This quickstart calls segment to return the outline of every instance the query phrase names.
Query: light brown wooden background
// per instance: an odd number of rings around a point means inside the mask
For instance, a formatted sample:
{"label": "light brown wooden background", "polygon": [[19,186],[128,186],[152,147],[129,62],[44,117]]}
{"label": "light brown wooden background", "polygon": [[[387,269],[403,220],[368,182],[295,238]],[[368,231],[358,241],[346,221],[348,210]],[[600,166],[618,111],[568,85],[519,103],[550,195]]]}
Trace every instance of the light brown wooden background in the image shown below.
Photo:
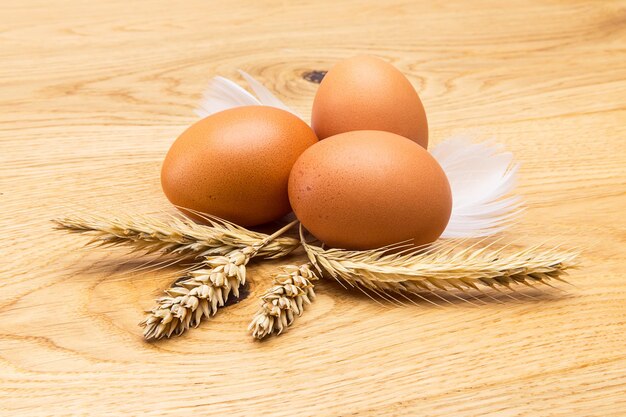
{"label": "light brown wooden background", "polygon": [[[149,1],[3,1],[0,27],[0,415],[224,415],[591,416],[626,415],[626,280],[624,259],[626,198],[626,3],[609,1],[445,1],[403,1]],[[305,71],[327,69],[337,60],[359,53],[374,53],[392,62],[413,80],[427,108],[433,144],[459,131],[496,139],[513,151],[522,165],[519,190],[529,205],[525,217],[511,234],[529,243],[553,237],[558,244],[584,247],[583,266],[570,277],[577,287],[548,292],[536,301],[523,299],[477,306],[460,303],[440,309],[423,305],[403,307],[382,306],[329,282],[318,285],[318,300],[285,336],[255,343],[244,331],[275,265],[252,266],[252,296],[178,339],[151,344],[143,342],[137,322],[175,275],[175,270],[134,273],[124,250],[95,251],[82,249],[85,239],[53,231],[48,219],[82,210],[98,213],[151,213],[170,209],[159,188],[159,166],[171,141],[195,119],[192,111],[210,77],[218,74],[237,79],[238,67],[260,79],[288,103],[308,116],[316,85],[301,78]]]}

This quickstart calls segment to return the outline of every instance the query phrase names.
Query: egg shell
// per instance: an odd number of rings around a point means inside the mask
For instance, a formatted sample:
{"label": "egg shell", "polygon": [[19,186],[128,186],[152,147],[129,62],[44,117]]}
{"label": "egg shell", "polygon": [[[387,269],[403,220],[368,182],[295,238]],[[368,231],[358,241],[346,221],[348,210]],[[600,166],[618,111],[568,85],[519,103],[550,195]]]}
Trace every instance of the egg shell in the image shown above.
{"label": "egg shell", "polygon": [[[264,106],[244,106],[223,111],[207,117],[195,123],[182,133],[169,150],[162,166],[161,177],[162,187],[168,199],[175,205],[220,217],[243,226],[254,226],[278,219],[291,211],[287,193],[288,177],[293,164],[303,151],[317,141],[315,134],[305,122],[288,112],[276,108]],[[199,218],[188,211],[182,210],[192,217]]]}
{"label": "egg shell", "polygon": [[452,206],[452,195],[447,177],[438,163],[425,149],[409,139],[388,132],[374,131],[354,131],[333,136],[321,141],[309,148],[301,155],[293,166],[289,180],[289,196],[294,212],[305,228],[321,241],[332,247],[361,250],[375,248],[412,239],[417,246],[435,241],[443,232],[449,220]]}
{"label": "egg shell", "polygon": [[325,76],[319,87],[314,100],[311,119],[313,128],[320,140],[337,134],[357,130],[378,130],[391,132],[406,137],[427,148],[428,144],[428,124],[423,104],[411,83],[400,71],[390,64],[378,58],[370,56],[358,56],[337,63]]}

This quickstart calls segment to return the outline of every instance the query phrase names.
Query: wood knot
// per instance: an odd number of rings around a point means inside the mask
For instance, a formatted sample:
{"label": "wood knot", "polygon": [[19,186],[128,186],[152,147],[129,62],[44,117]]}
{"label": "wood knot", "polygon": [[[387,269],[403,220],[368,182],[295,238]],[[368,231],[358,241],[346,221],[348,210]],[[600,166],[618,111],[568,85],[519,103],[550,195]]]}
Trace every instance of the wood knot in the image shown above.
{"label": "wood knot", "polygon": [[318,84],[322,81],[327,72],[328,71],[323,71],[314,70],[306,72],[302,73],[302,78],[310,82]]}

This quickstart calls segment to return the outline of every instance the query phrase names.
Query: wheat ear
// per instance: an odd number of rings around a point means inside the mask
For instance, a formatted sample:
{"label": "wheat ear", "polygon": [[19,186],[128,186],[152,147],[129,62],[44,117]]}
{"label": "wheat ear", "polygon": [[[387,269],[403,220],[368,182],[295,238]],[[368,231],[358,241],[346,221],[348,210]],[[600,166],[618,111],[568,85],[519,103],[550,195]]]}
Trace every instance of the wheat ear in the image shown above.
{"label": "wheat ear", "polygon": [[481,286],[492,288],[504,287],[511,290],[513,284],[523,284],[529,286],[539,283],[546,284],[553,279],[563,281],[561,277],[567,269],[575,266],[577,251],[567,251],[556,248],[546,248],[540,245],[522,249],[516,249],[505,245],[496,249],[489,245],[462,246],[458,241],[443,242],[430,248],[408,248],[404,245],[396,245],[379,249],[363,251],[351,251],[340,249],[325,249],[306,243],[301,226],[301,242],[310,261],[320,273],[324,272],[342,283],[374,291],[418,294],[428,292],[457,290],[462,291],[479,290]]}
{"label": "wheat ear", "polygon": [[273,286],[261,296],[261,306],[253,318],[248,328],[254,338],[262,339],[271,334],[279,335],[289,327],[294,321],[296,316],[302,316],[305,304],[310,304],[315,297],[313,281],[319,280],[309,263],[300,266],[290,265],[283,267],[283,272],[275,276]]}
{"label": "wheat ear", "polygon": [[[186,218],[171,215],[163,219],[145,215],[105,217],[90,215],[77,215],[53,220],[57,228],[77,233],[88,233],[94,237],[90,243],[108,246],[125,245],[150,253],[159,251],[177,255],[195,254],[199,256],[225,255],[235,250],[252,246],[266,238],[266,234],[248,230],[235,224],[213,216],[203,215],[208,224],[204,225],[197,224]],[[279,237],[262,247],[257,254],[266,258],[276,258],[286,255],[299,246],[299,240],[288,237]]]}
{"label": "wheat ear", "polygon": [[217,312],[218,308],[224,306],[231,292],[238,298],[240,286],[244,285],[246,280],[246,266],[251,259],[260,253],[263,248],[298,222],[294,221],[264,239],[242,249],[237,249],[223,256],[206,257],[197,268],[190,271],[166,291],[166,295],[157,300],[157,304],[140,324],[144,329],[144,338],[149,339],[158,339],[175,335],[179,335],[191,327],[197,327],[203,318],[212,316]]}

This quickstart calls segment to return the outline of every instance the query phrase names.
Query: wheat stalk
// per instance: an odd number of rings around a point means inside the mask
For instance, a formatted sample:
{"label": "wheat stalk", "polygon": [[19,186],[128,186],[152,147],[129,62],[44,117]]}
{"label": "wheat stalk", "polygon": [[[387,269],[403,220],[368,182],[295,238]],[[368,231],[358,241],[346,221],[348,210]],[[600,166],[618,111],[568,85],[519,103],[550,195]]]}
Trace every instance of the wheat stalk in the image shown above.
{"label": "wheat stalk", "polygon": [[479,243],[471,246],[464,246],[458,241],[450,240],[439,244],[429,249],[395,245],[373,250],[361,251],[351,251],[340,249],[325,249],[309,244],[305,241],[301,227],[301,242],[310,261],[320,273],[325,273],[342,283],[376,292],[389,292],[419,294],[425,292],[447,291],[456,290],[462,291],[479,290],[481,286],[492,288],[504,287],[511,290],[513,284],[523,284],[531,287],[538,282],[544,284],[553,279],[564,281],[560,276],[565,274],[567,269],[575,266],[577,252],[544,247],[539,245],[523,249],[516,249],[507,245],[497,248]]}
{"label": "wheat stalk", "polygon": [[166,291],[166,295],[157,300],[157,304],[140,324],[144,329],[144,337],[149,340],[179,335],[191,327],[197,327],[203,318],[212,316],[217,312],[218,308],[224,306],[231,292],[238,298],[240,286],[244,285],[246,280],[246,266],[251,259],[260,253],[263,248],[298,222],[294,221],[264,239],[242,249],[237,249],[223,256],[208,257],[196,268],[190,271]]}
{"label": "wheat stalk", "polygon": [[[204,225],[197,224],[186,218],[171,215],[164,219],[143,215],[106,217],[90,215],[76,215],[53,220],[58,229],[79,233],[87,233],[95,236],[89,243],[107,246],[126,245],[150,253],[159,251],[166,253],[183,256],[193,254],[202,257],[217,255],[225,255],[235,250],[252,246],[266,238],[266,234],[248,230],[235,224],[213,216],[203,215],[208,224]],[[299,246],[299,240],[288,237],[278,237],[261,248],[258,255],[267,258],[276,258],[286,255]]]}
{"label": "wheat stalk", "polygon": [[293,323],[296,316],[302,316],[305,304],[310,304],[315,297],[313,281],[319,280],[309,263],[300,266],[290,265],[283,267],[283,272],[275,276],[273,285],[261,298],[261,306],[253,318],[248,328],[254,338],[262,339],[271,334],[279,335]]}

